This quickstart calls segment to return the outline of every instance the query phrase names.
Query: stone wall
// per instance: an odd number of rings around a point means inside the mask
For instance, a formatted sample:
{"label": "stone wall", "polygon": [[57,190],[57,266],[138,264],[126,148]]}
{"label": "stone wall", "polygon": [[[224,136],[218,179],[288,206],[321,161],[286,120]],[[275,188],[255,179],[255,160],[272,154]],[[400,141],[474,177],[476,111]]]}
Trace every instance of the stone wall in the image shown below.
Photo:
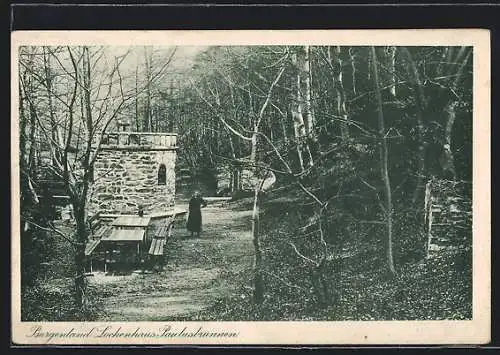
{"label": "stone wall", "polygon": [[435,251],[447,248],[468,248],[472,246],[472,184],[469,182],[459,182],[444,180],[432,180],[426,185],[425,216],[426,230],[428,241],[428,251]]}
{"label": "stone wall", "polygon": [[[174,205],[175,187],[175,167],[176,153],[175,149],[152,150],[139,147],[122,147],[121,149],[105,148],[100,151],[94,167],[94,182],[90,200],[90,208],[92,212],[133,214],[137,213],[138,205],[143,205],[145,213],[158,212]],[[161,163],[166,166],[166,182],[163,186],[158,184],[158,174]]]}

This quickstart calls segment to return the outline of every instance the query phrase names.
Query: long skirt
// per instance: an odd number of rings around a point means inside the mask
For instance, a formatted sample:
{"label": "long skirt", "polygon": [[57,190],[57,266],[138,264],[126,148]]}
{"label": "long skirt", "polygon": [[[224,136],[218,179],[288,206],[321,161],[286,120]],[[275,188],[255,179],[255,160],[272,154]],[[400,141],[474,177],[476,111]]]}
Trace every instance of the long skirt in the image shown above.
{"label": "long skirt", "polygon": [[202,220],[201,211],[199,210],[195,210],[189,212],[187,223],[187,230],[191,232],[198,233],[201,231]]}

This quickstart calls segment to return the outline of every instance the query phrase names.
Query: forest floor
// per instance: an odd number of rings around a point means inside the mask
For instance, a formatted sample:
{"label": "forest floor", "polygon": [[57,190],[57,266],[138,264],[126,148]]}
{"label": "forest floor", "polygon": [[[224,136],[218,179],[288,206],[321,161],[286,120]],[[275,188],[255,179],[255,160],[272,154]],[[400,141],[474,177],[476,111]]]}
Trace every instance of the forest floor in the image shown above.
{"label": "forest floor", "polygon": [[[170,320],[176,318],[187,318],[210,306],[218,299],[230,296],[242,285],[236,284],[239,278],[231,276],[248,269],[252,264],[251,217],[252,211],[247,209],[236,211],[230,209],[219,203],[202,208],[203,222],[203,229],[200,237],[190,237],[184,226],[184,219],[180,217],[174,228],[173,236],[167,247],[167,258],[164,270],[147,274],[137,273],[121,276],[106,276],[101,272],[88,277],[89,285],[99,301],[97,320],[118,321],[143,321]],[[178,203],[179,207],[185,207]]]}
{"label": "forest floor", "polygon": [[[257,305],[252,302],[252,290],[244,286],[231,296],[219,300],[211,307],[198,313],[195,319],[209,321],[275,321],[298,320],[321,321],[382,320],[455,320],[472,318],[472,253],[469,247],[458,250],[443,251],[429,258],[421,256],[404,260],[402,256],[396,258],[397,274],[393,278],[387,275],[383,250],[375,240],[381,239],[379,233],[371,232],[345,242],[344,254],[347,258],[340,264],[338,281],[329,285],[339,300],[325,307],[320,307],[311,293],[311,286],[306,267],[300,266],[292,269],[283,256],[272,261],[272,249],[274,254],[287,249],[283,241],[277,242],[280,231],[286,234],[297,233],[297,225],[306,224],[308,208],[304,205],[308,202],[289,193],[277,195],[269,195],[262,204],[260,221],[262,248],[265,254],[266,266],[270,273],[266,273],[266,291],[262,304]],[[247,208],[251,205],[249,198],[230,204],[234,211]],[[289,282],[279,276],[291,270],[287,275]],[[251,286],[251,281],[247,272],[246,284]]]}
{"label": "forest floor", "polygon": [[[60,243],[51,267],[37,283],[23,292],[22,319],[36,321],[73,320],[124,321],[197,320],[211,321],[294,320],[379,320],[470,319],[472,315],[472,295],[471,252],[438,254],[435,258],[397,262],[398,272],[396,277],[388,279],[384,276],[383,255],[380,251],[369,251],[374,241],[361,239],[350,246],[348,251],[368,251],[345,260],[342,268],[341,279],[335,290],[339,292],[339,302],[326,308],[319,308],[310,292],[307,276],[301,268],[292,269],[279,258],[280,264],[268,269],[274,273],[267,278],[265,298],[261,306],[252,303],[252,273],[253,249],[251,232],[252,198],[247,197],[234,202],[212,204],[203,209],[203,230],[200,237],[191,238],[185,228],[185,219],[180,217],[174,226],[174,236],[168,244],[164,270],[146,274],[137,273],[121,276],[106,276],[100,272],[88,277],[89,309],[81,315],[71,307],[72,272],[61,265],[71,265],[71,253],[66,252],[70,246]],[[268,244],[276,239],[276,230],[282,229],[289,233],[297,230],[296,225],[304,223],[304,203],[290,194],[266,199],[261,212],[262,249],[265,253],[270,247],[275,253],[284,249],[282,244]],[[291,269],[296,284],[280,281],[275,277]],[[267,253],[266,263],[271,263],[272,254]],[[186,200],[176,203],[181,208]]]}

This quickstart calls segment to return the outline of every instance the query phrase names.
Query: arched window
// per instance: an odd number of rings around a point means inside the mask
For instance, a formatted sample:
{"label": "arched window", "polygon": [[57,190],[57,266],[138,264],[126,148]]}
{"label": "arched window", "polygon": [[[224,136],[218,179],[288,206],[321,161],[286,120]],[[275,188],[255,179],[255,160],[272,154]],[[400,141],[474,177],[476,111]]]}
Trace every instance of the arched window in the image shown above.
{"label": "arched window", "polygon": [[108,134],[104,134],[102,137],[101,144],[107,144],[105,145],[109,144],[109,138]]}
{"label": "arched window", "polygon": [[166,185],[166,166],[163,164],[161,164],[158,171],[158,185]]}
{"label": "arched window", "polygon": [[134,134],[130,134],[129,137],[129,144],[132,145],[138,145],[140,144],[140,140],[138,135]]}

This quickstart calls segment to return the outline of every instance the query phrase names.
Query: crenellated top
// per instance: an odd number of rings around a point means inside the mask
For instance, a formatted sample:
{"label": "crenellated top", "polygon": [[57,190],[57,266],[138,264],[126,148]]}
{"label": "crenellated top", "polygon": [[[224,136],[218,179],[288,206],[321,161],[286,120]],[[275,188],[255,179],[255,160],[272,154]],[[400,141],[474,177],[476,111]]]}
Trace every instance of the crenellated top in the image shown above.
{"label": "crenellated top", "polygon": [[135,132],[121,131],[123,132],[113,132],[105,133],[101,141],[101,149],[128,150],[177,150],[177,133]]}

